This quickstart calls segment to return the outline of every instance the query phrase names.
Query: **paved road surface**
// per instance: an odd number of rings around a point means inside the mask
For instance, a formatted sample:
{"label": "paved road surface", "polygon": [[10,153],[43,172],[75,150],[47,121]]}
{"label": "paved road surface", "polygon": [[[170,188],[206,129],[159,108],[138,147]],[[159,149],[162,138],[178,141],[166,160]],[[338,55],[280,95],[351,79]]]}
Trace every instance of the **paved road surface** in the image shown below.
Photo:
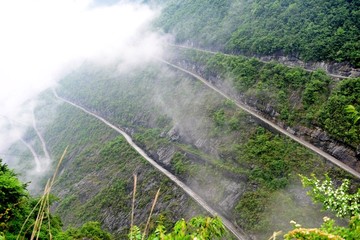
{"label": "paved road surface", "polygon": [[39,157],[36,152],[31,145],[26,142],[23,138],[20,138],[20,140],[29,150],[32,154],[35,162],[35,167],[36,165],[35,170],[36,172],[40,172],[44,169],[42,169],[42,165],[40,161]]}
{"label": "paved road surface", "polygon": [[50,155],[47,149],[46,143],[40,132],[37,127],[36,122],[35,115],[33,111],[32,116],[32,121],[33,127],[40,140],[46,160],[49,161],[50,161]]}
{"label": "paved road surface", "polygon": [[[27,147],[33,156],[35,164],[35,170],[36,172],[40,172],[43,170],[42,165],[40,159],[40,158],[37,154],[34,148],[21,137],[20,136],[20,141]],[[27,127],[28,125],[24,123],[11,119],[6,116],[2,115],[0,115],[0,117],[3,117],[8,120],[11,125],[18,124]],[[36,132],[36,129],[35,130]]]}
{"label": "paved road surface", "polygon": [[242,240],[249,239],[249,238],[241,229],[237,228],[228,220],[212,208],[197,194],[175,176],[171,173],[162,167],[146,154],[140,147],[135,144],[130,136],[121,129],[115,126],[103,118],[70,101],[63,98],[58,95],[54,89],[54,95],[59,99],[73,106],[98,119],[108,126],[110,127],[119,133],[124,136],[124,137],[131,146],[152,165],[169,178],[181,188],[201,206],[213,216],[219,216],[228,230],[235,235],[238,239]]}
{"label": "paved road surface", "polygon": [[187,70],[161,59],[157,59],[160,61],[172,67],[188,74],[194,77],[199,80],[212,89],[227,99],[228,99],[235,103],[237,106],[262,122],[270,126],[280,133],[290,138],[323,157],[334,164],[351,174],[357,178],[360,178],[360,173],[356,171],[332,156],[311,144],[299,138],[266,119],[244,104],[233,99],[223,92],[211,84],[206,80],[200,76],[197,75]]}

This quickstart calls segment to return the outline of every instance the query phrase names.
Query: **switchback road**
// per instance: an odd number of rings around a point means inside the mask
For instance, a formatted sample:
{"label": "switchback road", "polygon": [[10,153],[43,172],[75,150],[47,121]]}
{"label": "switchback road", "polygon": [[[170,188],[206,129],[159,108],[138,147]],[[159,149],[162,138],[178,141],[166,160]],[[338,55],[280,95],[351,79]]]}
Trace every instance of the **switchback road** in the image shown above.
{"label": "switchback road", "polygon": [[74,103],[59,96],[54,89],[53,92],[55,97],[75,107],[92,116],[96,118],[122,135],[131,146],[143,157],[153,166],[170,179],[181,188],[202,207],[213,216],[219,216],[222,220],[223,223],[230,232],[235,235],[238,239],[243,240],[250,238],[240,229],[236,227],[228,220],[215,210],[206,203],[202,198],[170,172],[165,169],[157,163],[144,152],[139,146],[135,144],[130,136],[125,132],[121,129],[112,124],[103,118]]}
{"label": "switchback road", "polygon": [[38,136],[39,139],[41,143],[43,150],[43,151],[45,155],[46,161],[50,161],[50,155],[47,149],[46,143],[40,132],[37,127],[36,122],[35,115],[33,111],[32,116],[32,120],[33,128]]}
{"label": "switchback road", "polygon": [[[26,146],[33,156],[33,157],[35,164],[35,170],[36,172],[40,172],[44,170],[43,169],[40,159],[39,155],[38,155],[33,147],[26,141],[21,137],[18,139]],[[2,115],[0,115],[2,117],[3,117],[8,120],[11,125],[14,126],[15,124],[27,127],[28,125],[25,123],[23,123],[13,119],[10,119],[9,117]],[[36,132],[36,129],[35,130]]]}
{"label": "switchback road", "polygon": [[26,142],[23,138],[20,138],[20,140],[29,150],[32,154],[35,162],[35,167],[36,165],[35,170],[36,172],[40,172],[44,169],[42,169],[42,165],[39,157],[36,152],[31,145]]}
{"label": "switchback road", "polygon": [[159,61],[185,73],[188,74],[204,83],[207,86],[221,95],[225,98],[233,102],[240,108],[262,122],[266,124],[274,129],[278,132],[290,138],[304,146],[324,158],[341,168],[347,172],[360,179],[360,173],[351,168],[339,160],[311,144],[301,139],[285,130],[274,123],[268,120],[257,113],[249,107],[244,104],[240,102],[235,100],[211,84],[205,79],[200,76],[193,73],[187,70],[161,59],[156,59]]}

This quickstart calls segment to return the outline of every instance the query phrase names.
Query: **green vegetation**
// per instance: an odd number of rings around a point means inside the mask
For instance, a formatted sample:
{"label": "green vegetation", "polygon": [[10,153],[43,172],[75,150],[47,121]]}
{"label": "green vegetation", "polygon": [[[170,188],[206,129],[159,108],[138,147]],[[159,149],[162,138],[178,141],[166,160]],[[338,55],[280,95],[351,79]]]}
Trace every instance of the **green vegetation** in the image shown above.
{"label": "green vegetation", "polygon": [[22,184],[17,178],[15,173],[8,168],[6,164],[2,164],[2,160],[0,158],[0,189],[1,187],[0,196],[0,208],[1,218],[4,222],[4,220],[10,218],[11,215],[16,215],[16,211],[18,210],[18,205],[21,205],[21,202],[26,200],[28,194],[25,189],[27,184]]}
{"label": "green vegetation", "polygon": [[59,240],[79,240],[83,239],[100,240],[110,240],[114,239],[111,234],[101,229],[101,226],[99,222],[88,222],[79,228],[69,228],[65,231],[59,234],[58,236],[54,237],[54,239]]}
{"label": "green vegetation", "polygon": [[[2,160],[0,160],[0,192],[1,196],[0,205],[0,232],[8,239],[16,239],[17,234],[20,230],[23,222],[25,221],[26,217],[30,212],[32,206],[34,206],[35,199],[30,199],[28,192],[26,190],[26,185],[20,182],[13,171],[8,168],[7,165],[2,163]],[[27,227],[32,226],[29,223]],[[31,220],[34,222],[34,219]]]}
{"label": "green vegetation", "polygon": [[263,218],[263,214],[265,210],[265,207],[269,199],[269,192],[261,190],[255,191],[249,191],[244,194],[241,199],[238,203],[236,207],[236,214],[240,215],[242,220],[241,224],[246,230],[250,230],[254,231],[261,230],[264,228],[261,221]]}
{"label": "green vegetation", "polygon": [[[195,0],[197,1],[185,0],[181,1],[175,0],[169,0],[160,17],[157,21],[155,25],[162,27],[166,33],[170,32],[175,34],[176,39],[178,42],[193,41],[203,46],[213,45],[221,39],[221,42],[225,42],[230,34],[231,29],[224,28],[222,21],[225,17],[231,6],[231,1],[227,0],[223,1],[215,1]],[[227,32],[222,32],[223,30]]]}
{"label": "green vegetation", "polygon": [[320,228],[303,228],[295,222],[293,222],[294,226],[294,230],[291,231],[284,235],[284,239],[288,240],[297,239],[306,239],[331,240],[329,239],[338,240],[343,240],[341,239],[350,240],[359,239],[360,235],[360,219],[359,215],[352,217],[349,223],[348,227],[337,226],[334,220],[324,217],[324,222]]}
{"label": "green vegetation", "polygon": [[360,119],[360,114],[353,105],[347,105],[345,109],[348,114],[350,114],[350,115],[354,122],[353,122],[355,126],[359,121]]}
{"label": "green vegetation", "polygon": [[166,33],[170,32],[174,34],[178,43],[194,44],[202,47],[226,50],[228,52],[269,55],[273,54],[292,55],[306,61],[321,61],[326,60],[340,62],[349,62],[355,66],[360,68],[360,21],[360,9],[357,1],[340,0],[328,2],[324,2],[313,0],[309,1],[293,0],[289,1],[281,0],[258,0],[254,1],[240,0],[213,1],[199,0],[194,1],[170,0],[155,24],[162,28]]}
{"label": "green vegetation", "polygon": [[242,23],[239,27],[233,34],[228,44],[228,49],[232,51],[249,52],[264,54],[272,54],[281,51],[287,54],[295,55],[306,61],[313,60],[317,61],[326,60],[341,62],[348,61],[359,68],[360,64],[359,25],[359,4],[355,1],[340,0],[331,2],[307,1],[296,0],[288,1],[284,1],[258,0],[250,3],[244,1],[245,5],[240,15]]}
{"label": "green vegetation", "polygon": [[173,156],[170,162],[176,174],[183,174],[189,171],[189,169],[186,165],[186,161],[187,161],[185,156],[181,153],[180,152],[176,152]]}
{"label": "green vegetation", "polygon": [[[160,136],[163,129],[155,128],[148,129],[144,128],[140,129],[139,130],[140,133],[135,133],[133,137],[134,141],[140,145],[141,146],[145,147],[145,146],[150,149],[155,148],[157,148],[161,146],[165,146],[169,145],[169,142],[164,138],[158,137]],[[167,125],[168,124],[164,125],[167,126]]]}
{"label": "green vegetation", "polygon": [[137,226],[133,226],[129,234],[129,239],[132,240],[144,239],[151,240],[159,240],[157,239],[166,240],[188,240],[197,239],[201,240],[214,239],[221,239],[225,236],[226,230],[219,217],[212,218],[208,217],[195,217],[186,222],[184,219],[182,219],[176,222],[171,232],[167,232],[164,226],[159,223],[153,233],[150,233],[148,237],[144,237],[140,230]]}
{"label": "green vegetation", "polygon": [[265,217],[264,213],[267,205],[272,201],[272,196],[278,190],[286,188],[289,184],[294,182],[293,173],[297,173],[320,172],[320,167],[316,169],[316,165],[314,156],[294,142],[279,136],[275,136],[269,132],[262,128],[258,128],[246,143],[237,147],[237,151],[238,161],[243,165],[247,166],[250,170],[247,175],[249,180],[248,185],[248,190],[239,201],[236,207],[236,213],[238,217],[238,221],[247,229],[258,230],[265,228],[268,223],[262,221]]}
{"label": "green vegetation", "polygon": [[262,185],[269,190],[274,190],[283,188],[287,185],[290,172],[296,163],[292,162],[299,158],[298,154],[301,148],[297,147],[297,145],[286,139],[273,135],[261,128],[260,128],[254,136],[245,144],[241,160],[253,165],[249,177],[250,180]]}

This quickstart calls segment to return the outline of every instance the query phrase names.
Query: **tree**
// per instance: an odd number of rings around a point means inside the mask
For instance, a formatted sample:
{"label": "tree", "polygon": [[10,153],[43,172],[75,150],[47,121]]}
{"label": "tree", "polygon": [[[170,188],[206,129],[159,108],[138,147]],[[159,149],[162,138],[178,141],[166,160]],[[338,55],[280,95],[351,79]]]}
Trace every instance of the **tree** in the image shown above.
{"label": "tree", "polygon": [[349,222],[348,227],[337,226],[334,220],[324,216],[324,221],[320,228],[302,228],[300,224],[298,224],[294,221],[289,222],[295,226],[293,230],[284,235],[284,239],[288,240],[297,239],[301,239],[305,240],[307,239],[328,240],[332,239],[334,240],[347,239],[351,240],[356,239],[360,239],[360,188],[354,193],[349,193],[350,181],[345,179],[340,186],[336,188],[329,177],[325,175],[325,180],[321,181],[314,176],[310,178],[301,175],[301,179],[304,187],[312,187],[308,193],[312,198],[314,202],[318,202],[322,203],[324,209],[334,211],[338,217],[349,217],[350,221]]}
{"label": "tree", "polygon": [[7,230],[11,230],[21,223],[16,221],[17,218],[22,215],[26,208],[27,203],[29,199],[29,196],[26,190],[26,184],[21,183],[18,179],[13,171],[9,169],[7,165],[2,163],[2,159],[0,159],[0,233]]}
{"label": "tree", "polygon": [[109,233],[101,229],[101,224],[98,222],[87,222],[80,228],[70,228],[68,229],[64,232],[59,234],[56,238],[58,240],[80,240],[84,239],[99,240],[111,240],[114,238]]}
{"label": "tree", "polygon": [[345,217],[351,217],[360,214],[360,188],[353,194],[349,193],[350,183],[349,179],[344,179],[341,185],[336,189],[333,184],[331,179],[326,175],[324,180],[322,182],[313,175],[310,179],[302,175],[301,178],[304,187],[312,187],[308,193],[312,198],[314,202],[318,202],[322,203],[325,210],[330,210],[335,212],[336,216],[344,218]]}

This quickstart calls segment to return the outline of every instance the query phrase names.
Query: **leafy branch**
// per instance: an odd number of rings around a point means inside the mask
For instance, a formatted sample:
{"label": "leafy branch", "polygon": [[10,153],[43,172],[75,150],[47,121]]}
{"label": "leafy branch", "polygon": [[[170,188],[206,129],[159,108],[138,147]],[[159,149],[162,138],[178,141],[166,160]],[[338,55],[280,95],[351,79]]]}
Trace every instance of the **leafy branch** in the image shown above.
{"label": "leafy branch", "polygon": [[360,112],[356,110],[356,109],[353,105],[349,105],[345,107],[345,111],[349,114],[351,115],[349,116],[353,119],[353,123],[354,125],[358,123],[360,119]]}

